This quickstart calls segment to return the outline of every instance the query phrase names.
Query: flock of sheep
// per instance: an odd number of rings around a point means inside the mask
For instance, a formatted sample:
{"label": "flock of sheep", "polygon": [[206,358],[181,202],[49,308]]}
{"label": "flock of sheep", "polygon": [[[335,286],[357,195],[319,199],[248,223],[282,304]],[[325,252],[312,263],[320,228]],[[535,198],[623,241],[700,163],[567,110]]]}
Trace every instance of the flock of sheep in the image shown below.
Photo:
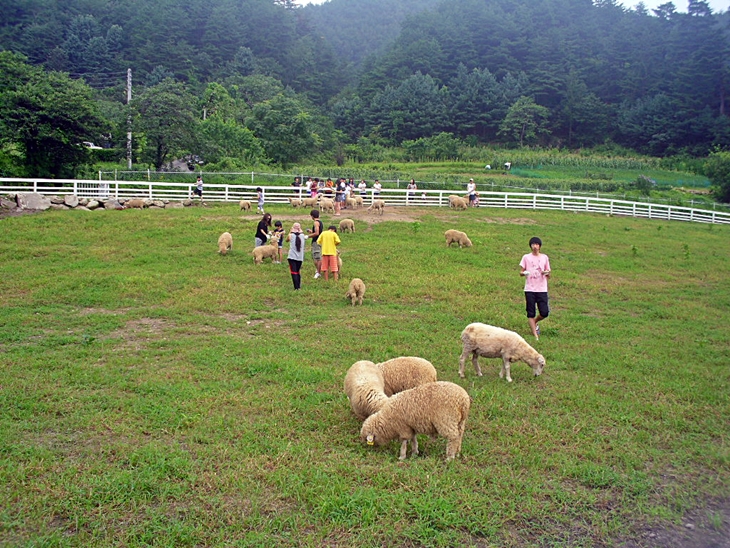
{"label": "flock of sheep", "polygon": [[[417,434],[439,435],[447,439],[446,460],[452,460],[461,453],[462,442],[472,400],[465,389],[454,383],[437,380],[436,368],[427,360],[419,357],[399,357],[380,363],[360,360],[351,366],[344,379],[344,391],[357,418],[363,421],[360,433],[361,440],[369,445],[382,445],[394,440],[401,440],[399,459],[406,459],[409,442],[412,456],[419,455]],[[472,323],[463,330],[461,337],[463,348],[460,360],[459,374],[463,379],[465,359],[471,354],[477,375],[482,376],[477,357],[502,358],[503,363],[500,375],[511,382],[510,367],[512,362],[523,361],[532,367],[535,376],[541,375],[546,360],[515,332],[482,323]]]}

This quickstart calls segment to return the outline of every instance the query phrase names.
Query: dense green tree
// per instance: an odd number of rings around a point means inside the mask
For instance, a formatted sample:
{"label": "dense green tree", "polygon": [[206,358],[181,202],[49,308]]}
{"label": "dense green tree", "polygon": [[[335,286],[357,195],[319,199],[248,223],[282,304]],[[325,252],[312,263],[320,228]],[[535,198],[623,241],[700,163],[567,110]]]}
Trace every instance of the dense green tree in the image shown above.
{"label": "dense green tree", "polygon": [[519,144],[519,146],[537,144],[541,138],[550,134],[547,124],[549,116],[549,110],[545,107],[538,105],[531,97],[520,97],[509,109],[506,116],[500,126],[499,134],[505,138],[510,142]]}
{"label": "dense green tree", "polygon": [[103,123],[92,97],[91,89],[80,81],[70,79],[65,73],[47,72],[40,68],[25,64],[23,57],[7,52],[0,52],[0,144],[4,150],[9,146],[18,150],[25,175],[37,177],[71,177],[75,175],[79,167],[89,161],[89,153],[82,142],[95,140],[102,130]]}
{"label": "dense green tree", "polygon": [[169,78],[154,86],[146,89],[132,101],[134,116],[134,130],[140,135],[143,146],[141,152],[142,160],[151,164],[159,170],[171,159],[184,152],[196,148],[195,132],[198,119],[195,112],[195,98],[186,90],[184,85]]}
{"label": "dense green tree", "polygon": [[265,151],[260,141],[255,136],[252,131],[232,120],[225,120],[217,116],[212,116],[199,124],[199,145],[198,150],[208,164],[221,162],[226,158],[232,158],[240,161],[237,165],[244,166],[252,166],[266,160]]}
{"label": "dense green tree", "polygon": [[715,151],[710,154],[704,165],[704,172],[714,186],[714,194],[719,201],[726,202],[730,202],[730,151]]}

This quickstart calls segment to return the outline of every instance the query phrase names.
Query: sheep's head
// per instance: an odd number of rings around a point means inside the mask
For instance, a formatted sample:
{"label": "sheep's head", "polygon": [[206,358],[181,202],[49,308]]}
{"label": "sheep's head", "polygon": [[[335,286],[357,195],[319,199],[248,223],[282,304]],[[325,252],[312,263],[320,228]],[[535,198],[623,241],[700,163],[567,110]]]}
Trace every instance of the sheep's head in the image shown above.
{"label": "sheep's head", "polygon": [[375,444],[375,438],[373,434],[368,434],[366,437],[366,443],[371,446]]}
{"label": "sheep's head", "polygon": [[464,244],[463,242],[464,247],[471,247],[472,245],[472,244],[471,240],[467,237],[465,237],[465,239]]}
{"label": "sheep's head", "polygon": [[541,375],[546,364],[545,358],[542,355],[538,354],[537,358],[532,366],[535,377]]}

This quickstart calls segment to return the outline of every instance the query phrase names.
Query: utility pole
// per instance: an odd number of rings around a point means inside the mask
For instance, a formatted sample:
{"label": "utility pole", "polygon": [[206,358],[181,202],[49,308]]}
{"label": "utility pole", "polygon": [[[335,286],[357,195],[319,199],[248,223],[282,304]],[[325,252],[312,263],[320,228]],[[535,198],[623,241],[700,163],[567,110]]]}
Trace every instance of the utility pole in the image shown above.
{"label": "utility pole", "polygon": [[127,162],[128,168],[131,172],[132,166],[132,119],[130,105],[132,97],[132,73],[131,68],[128,68],[127,73],[127,97],[128,115],[127,124],[128,128],[127,137]]}

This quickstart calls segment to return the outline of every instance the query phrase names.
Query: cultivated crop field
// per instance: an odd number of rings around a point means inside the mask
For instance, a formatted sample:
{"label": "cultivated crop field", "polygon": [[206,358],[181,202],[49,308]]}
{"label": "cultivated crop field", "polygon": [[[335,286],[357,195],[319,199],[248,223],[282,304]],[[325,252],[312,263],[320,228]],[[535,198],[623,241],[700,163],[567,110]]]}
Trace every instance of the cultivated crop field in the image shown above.
{"label": "cultivated crop field", "polygon": [[[314,280],[309,252],[301,291],[293,292],[287,264],[254,266],[250,255],[257,217],[230,204],[170,210],[55,211],[0,220],[0,545],[15,546],[600,546],[649,541],[646,531],[680,525],[687,511],[699,517],[697,526],[720,535],[728,526],[718,509],[730,499],[730,227],[553,212],[481,209],[462,212],[413,208],[391,211],[383,219],[361,212],[343,212],[355,220],[357,233],[342,235],[342,280]],[[409,354],[431,360],[441,379],[461,384],[473,399],[460,458],[445,463],[445,439],[420,437],[422,456],[398,462],[398,443],[372,449],[359,441],[359,425],[341,388],[346,370],[357,360],[381,361]],[[469,363],[465,380],[457,376],[461,329],[475,320],[518,331],[547,358],[545,373],[537,378],[525,363],[513,364],[511,385],[498,376],[500,360],[481,360],[484,377],[476,377]],[[551,311],[537,343],[528,333],[518,263],[531,236],[541,236],[552,266]],[[350,278],[358,276],[368,285],[363,307],[351,307],[344,295]],[[451,227],[468,232],[474,247],[446,249],[442,233]],[[272,207],[273,220],[312,226],[306,211]],[[225,257],[217,253],[216,239],[225,230],[233,234],[233,251]]]}

